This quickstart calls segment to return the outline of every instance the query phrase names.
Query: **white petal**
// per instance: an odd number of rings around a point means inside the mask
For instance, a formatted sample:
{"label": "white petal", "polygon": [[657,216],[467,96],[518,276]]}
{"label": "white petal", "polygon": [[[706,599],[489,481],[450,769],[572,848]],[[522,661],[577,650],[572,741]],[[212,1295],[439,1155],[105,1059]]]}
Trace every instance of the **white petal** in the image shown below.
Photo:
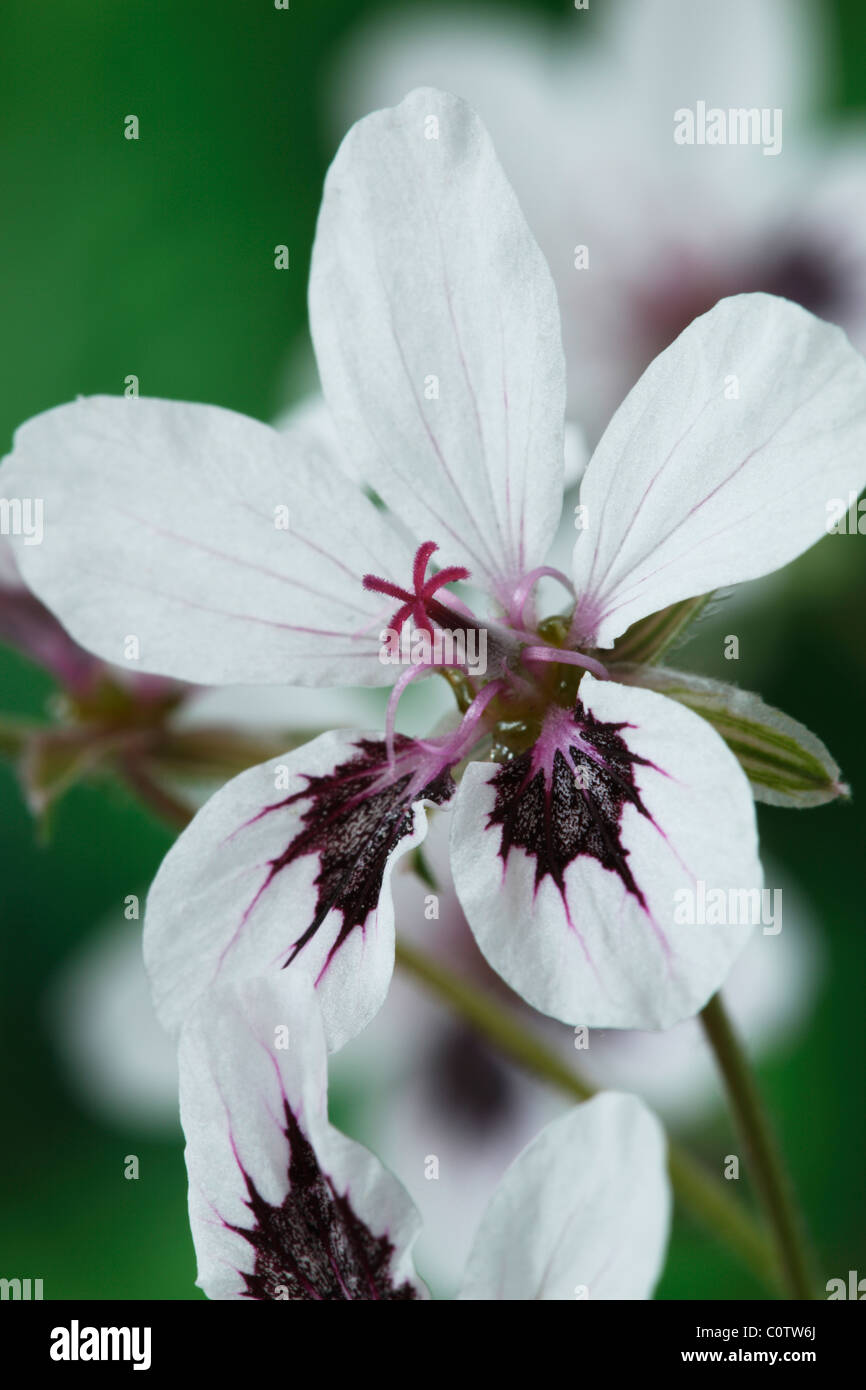
{"label": "white petal", "polygon": [[589,449],[584,428],[574,420],[568,419],[565,424],[564,455],[564,489],[567,490],[577,485],[583,476],[589,460]]}
{"label": "white petal", "polygon": [[[777,922],[756,933],[733,966],[724,988],[724,1003],[754,1063],[796,1047],[823,992],[826,976],[826,934],[793,880],[779,866],[765,858],[765,879],[779,895],[776,905]],[[725,1105],[724,1086],[717,1063],[699,1020],[693,1018],[662,1032],[603,1030],[589,1035],[589,1047],[580,1053],[581,1072],[592,1085],[636,1092],[677,1127],[703,1122]]]}
{"label": "white petal", "polygon": [[[17,432],[14,451],[0,475],[44,500],[45,534],[41,545],[18,545],[17,558],[28,583],[81,644],[114,663],[203,683],[387,684],[394,675],[377,660],[383,600],[361,587],[365,571],[405,582],[412,557],[373,505],[323,452],[322,436],[298,430],[286,435],[226,409],[155,400],[96,397],[54,409],[32,419]],[[129,660],[128,637],[138,638],[140,658]]]}
{"label": "white petal", "polygon": [[[481,948],[493,968],[534,1007],[575,1026],[664,1028],[697,1012],[718,989],[753,927],[718,923],[700,905],[713,890],[724,890],[726,920],[729,891],[762,888],[754,809],[749,783],[726,744],[700,716],[657,693],[586,677],[581,681],[581,724],[574,725],[567,710],[555,711],[534,749],[500,766],[470,763],[460,785],[453,810],[451,851],[456,891]],[[709,921],[692,926],[682,922],[688,901]]]}
{"label": "white petal", "polygon": [[13,546],[5,535],[0,535],[0,590],[20,591],[25,588],[15,558],[15,552]]}
{"label": "white petal", "polygon": [[415,1298],[427,1295],[414,1274],[410,1251],[419,1221],[406,1192],[369,1152],[328,1125],[326,1056],[321,1021],[311,988],[302,978],[286,973],[208,992],[181,1035],[179,1062],[181,1117],[187,1140],[186,1158],[190,1182],[190,1218],[198,1262],[198,1282],[211,1299],[329,1300]]}
{"label": "white petal", "polygon": [[340,466],[356,485],[363,487],[364,481],[360,476],[355,459],[345,451],[333,417],[320,391],[311,392],[282,412],[273,422],[274,428],[281,432],[300,430],[307,436],[323,457]]}
{"label": "white petal", "polygon": [[495,1193],[480,1226],[468,1264],[462,1300],[636,1300],[650,1297],[661,1270],[667,1241],[671,1201],[667,1177],[665,1137],[657,1118],[634,1096],[606,1092],[550,1123],[511,1166]]}
{"label": "white petal", "polygon": [[0,534],[0,641],[7,644],[50,672],[61,685],[75,694],[84,694],[91,690],[102,669],[100,663],[73,640],[54,616],[31,592],[23,581],[16,558],[16,548],[5,535]]}
{"label": "white petal", "polygon": [[[457,1297],[474,1235],[492,1192],[517,1154],[536,1137],[547,1122],[570,1107],[567,1102],[508,1061],[404,971],[396,971],[384,1007],[364,1032],[330,1060],[331,1087],[351,1096],[364,1121],[356,1136],[371,1144],[384,1163],[401,1178],[421,1214],[423,1224],[416,1248],[415,1263],[441,1299]],[[422,852],[437,888],[438,918],[430,921],[430,890],[404,860],[391,878],[399,939],[410,942],[478,989],[497,992],[499,983],[478,951],[451,886],[448,855],[448,810],[433,812]],[[552,1031],[571,1049],[571,1033],[551,1024]],[[430,1154],[438,1159],[438,1178],[430,1180]]]}
{"label": "white petal", "polygon": [[316,983],[331,1048],[336,1049],[365,1026],[382,1005],[394,967],[394,918],[389,882],[394,862],[423,839],[427,822],[422,803],[448,799],[451,779],[434,760],[414,756],[412,741],[398,742],[395,769],[389,772],[381,737],[347,730],[325,734],[291,753],[248,770],[228,783],[208,801],[165,858],[148,896],[145,926],[145,955],[158,1013],[166,1028],[179,1028],[199,994],[216,983],[271,971],[303,974]]}
{"label": "white petal", "polygon": [[521,574],[543,562],[562,506],[564,371],[557,304],[551,278],[480,121],[463,101],[431,89],[420,89],[395,108],[369,116],[350,130],[329,172],[316,235],[310,286],[311,323],[324,392],[362,475],[420,539],[439,543],[442,563],[467,563],[476,583],[486,583],[506,602]]}
{"label": "white petal", "polygon": [[[727,0],[722,7],[713,0],[642,0],[639,5],[615,4],[604,13],[605,41],[611,48],[632,109],[645,121],[641,136],[663,152],[670,148],[675,158],[684,148],[674,146],[671,136],[674,110],[702,98],[710,108],[783,108],[785,133],[808,117],[824,77],[823,26],[810,0]],[[716,146],[713,151],[732,164],[738,163],[740,182],[749,176],[743,150]]]}
{"label": "white petal", "polygon": [[767,574],[794,559],[826,533],[829,499],[860,491],[866,476],[866,364],[839,329],[829,326],[788,301],[764,295],[744,295],[725,300],[695,322],[652,363],[616,413],[587,468],[580,492],[586,523],[574,549],[574,576],[580,603],[579,636],[606,647],[634,621],[680,599]]}

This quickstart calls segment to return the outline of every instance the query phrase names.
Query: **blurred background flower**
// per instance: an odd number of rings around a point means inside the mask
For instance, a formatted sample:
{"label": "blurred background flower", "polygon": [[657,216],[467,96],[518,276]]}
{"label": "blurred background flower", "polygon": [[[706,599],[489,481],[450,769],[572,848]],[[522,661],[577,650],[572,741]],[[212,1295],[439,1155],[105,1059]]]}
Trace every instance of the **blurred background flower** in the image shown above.
{"label": "blurred background flower", "polygon": [[[341,54],[333,87],[334,131],[424,83],[458,91],[481,110],[552,270],[560,293],[572,412],[596,438],[642,369],[696,317],[728,294],[758,290],[780,294],[845,327],[857,345],[866,346],[866,256],[861,229],[866,203],[866,132],[821,120],[818,100],[828,82],[823,8],[804,0],[640,0],[611,0],[579,16],[508,18],[494,24],[487,9],[426,7],[394,19],[384,16],[350,39]],[[782,110],[780,149],[769,157],[753,145],[684,146],[673,141],[674,111],[694,108],[699,100],[707,107]]]}
{"label": "blurred background flower", "polygon": [[[592,438],[657,347],[722,293],[760,287],[791,293],[862,338],[866,230],[861,124],[866,95],[866,18],[858,1],[736,0],[721,6],[666,0],[607,0],[580,12],[565,0],[441,7],[426,0],[343,0],[281,12],[232,0],[110,8],[74,0],[52,11],[49,45],[43,15],[26,0],[8,0],[0,12],[0,168],[7,196],[0,236],[0,300],[10,345],[0,387],[4,451],[19,421],[80,393],[121,392],[131,372],[145,394],[214,402],[270,420],[311,392],[304,293],[323,173],[348,120],[424,81],[454,88],[478,105],[551,263],[562,300],[573,412]],[[13,767],[0,764],[1,1101],[6,1121],[0,1223],[3,1274],[44,1278],[46,1297],[195,1297],[180,1136],[174,1122],[173,1059],[153,1029],[138,951],[140,923],[122,916],[127,895],[143,895],[173,833],[121,783],[74,784],[54,810],[48,843],[38,843]],[[832,536],[781,575],[746,587],[701,623],[674,663],[742,684],[821,732],[855,791],[855,802],[804,813],[758,808],[770,882],[784,884],[786,915],[781,937],[759,938],[731,981],[731,1002],[758,1053],[760,1074],[827,1273],[856,1265],[866,1228],[862,1180],[866,1119],[857,1097],[866,1054],[860,1011],[866,956],[861,878],[866,751],[861,733],[866,644],[863,540]],[[400,981],[375,1027],[334,1065],[331,1117],[390,1161],[426,1211],[422,1266],[446,1293],[473,1221],[501,1169],[560,1102],[469,1038],[412,984]],[[592,1078],[644,1086],[716,1173],[735,1147],[694,1030],[644,1040],[592,1036],[588,1052],[574,1051],[572,1031],[539,1021],[543,1033]],[[381,720],[381,695],[271,691],[203,691],[175,713],[177,730],[227,726],[244,736]],[[673,110],[698,101],[783,108],[785,140],[777,158],[751,148],[689,149],[673,145]],[[753,1277],[680,1215],[660,1297],[760,1296]],[[0,718],[43,722],[63,673],[7,624],[0,654]],[[407,935],[464,959],[459,912],[423,918],[423,889],[401,875],[399,921]],[[400,705],[406,730],[422,731],[441,708],[431,681]],[[739,635],[739,661],[725,661],[723,637]],[[123,138],[127,114],[139,115],[139,140]],[[290,270],[274,269],[276,246],[290,247]],[[127,1154],[139,1156],[139,1180],[123,1178]],[[425,1179],[423,1159],[439,1156],[439,1181]],[[578,244],[589,248],[589,270],[574,269]],[[560,544],[566,556],[574,532],[565,516]]]}

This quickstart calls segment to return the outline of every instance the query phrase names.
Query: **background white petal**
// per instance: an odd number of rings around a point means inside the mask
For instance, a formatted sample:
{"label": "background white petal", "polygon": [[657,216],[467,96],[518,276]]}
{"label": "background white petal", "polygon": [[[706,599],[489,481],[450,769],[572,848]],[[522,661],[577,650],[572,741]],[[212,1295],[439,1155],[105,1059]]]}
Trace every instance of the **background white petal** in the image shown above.
{"label": "background white petal", "polygon": [[[380,596],[363,591],[363,574],[372,571],[402,583],[411,564],[411,551],[325,449],[323,431],[298,428],[286,434],[224,408],[147,399],[95,397],[45,412],[18,429],[13,453],[0,474],[5,484],[44,501],[45,533],[42,545],[18,545],[16,557],[28,584],[84,646],[116,664],[202,683],[389,684],[394,676],[378,659],[379,633],[390,612]],[[127,638],[137,638],[140,656],[129,660]]]}
{"label": "background white petal", "polygon": [[[624,82],[630,83],[635,106],[647,123],[641,135],[663,149],[671,146],[671,112],[702,97],[708,106],[781,107],[791,127],[813,113],[826,79],[825,34],[819,20],[819,6],[812,0],[731,0],[721,7],[712,0],[642,0],[637,4],[616,0],[602,9],[602,38],[611,53],[615,53]],[[732,161],[736,152],[721,150]]]}
{"label": "background white petal", "polygon": [[[692,319],[726,293],[778,286],[778,263],[791,234],[817,272],[833,258],[842,228],[837,219],[830,242],[805,239],[795,228],[800,203],[814,199],[826,153],[803,163],[800,137],[825,79],[823,14],[817,0],[656,0],[609,0],[577,15],[570,6],[554,17],[489,12],[469,5],[380,16],[350,31],[333,76],[329,115],[336,134],[370,109],[391,104],[421,82],[452,91],[469,101],[483,119],[557,283],[568,367],[570,404],[596,441],[615,408],[650,360]],[[782,109],[784,158],[765,158],[755,146],[680,146],[673,141],[674,111],[702,99],[711,107]],[[849,273],[840,278],[841,299],[825,316],[855,329],[846,301],[853,288]],[[588,251],[589,269],[575,267],[577,246]],[[848,216],[854,242],[860,222]]]}
{"label": "background white petal", "polygon": [[316,234],[310,285],[311,325],[324,392],[359,472],[419,538],[439,542],[442,563],[467,563],[476,583],[487,583],[504,599],[523,572],[543,562],[560,514],[563,465],[564,368],[556,297],[550,275],[480,120],[463,101],[432,89],[420,89],[398,107],[369,116],[349,131],[329,171]]}
{"label": "background white petal", "polygon": [[786,300],[764,295],[743,295],[724,300],[689,326],[648,368],[615,415],[587,467],[579,493],[586,526],[576,540],[573,563],[581,638],[607,647],[635,620],[678,600],[769,573],[795,558],[827,533],[828,502],[860,490],[866,477],[866,364],[841,332]]}
{"label": "background white petal", "polygon": [[[826,975],[826,947],[821,927],[796,883],[778,864],[765,858],[765,881],[782,892],[781,931],[756,931],[732,968],[723,988],[724,1003],[752,1058],[766,1066],[770,1057],[776,1062],[794,1048],[823,992]],[[595,1087],[635,1091],[664,1118],[680,1128],[696,1128],[724,1109],[727,1098],[716,1060],[699,1020],[695,1017],[664,1031],[648,1032],[594,1030],[589,1036],[589,1047],[579,1053],[581,1072]]]}
{"label": "background white petal", "polygon": [[660,1123],[636,1097],[606,1092],[550,1123],[511,1166],[495,1193],[481,1223],[469,1260],[461,1298],[465,1300],[633,1300],[650,1298],[661,1270],[668,1234],[671,1201],[666,1171],[666,1144]]}
{"label": "background white petal", "polygon": [[156,1020],[142,957],[140,921],[126,919],[122,910],[114,912],[65,959],[43,1001],[43,1012],[72,1092],[101,1122],[149,1135],[175,1135],[177,1128],[177,1046]]}

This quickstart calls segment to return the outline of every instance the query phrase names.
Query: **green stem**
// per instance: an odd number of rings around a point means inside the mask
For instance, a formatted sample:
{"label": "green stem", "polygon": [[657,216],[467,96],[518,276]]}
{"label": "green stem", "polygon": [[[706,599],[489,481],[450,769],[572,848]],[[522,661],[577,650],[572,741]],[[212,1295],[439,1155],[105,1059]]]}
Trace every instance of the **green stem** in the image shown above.
{"label": "green stem", "polygon": [[778,1261],[788,1296],[793,1299],[813,1299],[814,1290],[809,1257],[790,1182],[747,1056],[727,1014],[720,995],[716,994],[702,1011],[701,1020],[723,1076],[736,1123],[747,1151],[750,1174],[755,1191],[764,1209],[777,1250]]}
{"label": "green stem", "polygon": [[176,829],[184,830],[194,817],[194,810],[188,805],[156,782],[142,762],[134,757],[130,756],[120,759],[120,769],[131,790],[161,819]]}
{"label": "green stem", "polygon": [[29,738],[35,733],[39,732],[42,726],[33,721],[12,717],[0,716],[0,756],[16,756],[21,753]]}
{"label": "green stem", "polygon": [[[396,949],[397,963],[512,1060],[571,1099],[583,1102],[596,1092],[548,1046],[519,1024],[512,1012],[405,941],[398,941]],[[778,1270],[773,1248],[748,1211],[690,1155],[673,1141],[669,1141],[669,1171],[674,1191],[684,1207],[725,1240],[764,1283],[778,1288]]]}

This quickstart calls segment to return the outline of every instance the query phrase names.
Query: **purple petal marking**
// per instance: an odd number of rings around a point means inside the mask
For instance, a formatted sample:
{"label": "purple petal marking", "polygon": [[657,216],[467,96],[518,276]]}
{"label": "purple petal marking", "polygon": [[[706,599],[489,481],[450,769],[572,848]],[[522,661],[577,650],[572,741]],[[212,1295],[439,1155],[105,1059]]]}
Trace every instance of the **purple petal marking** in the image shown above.
{"label": "purple petal marking", "polygon": [[241,926],[246,924],[255,906],[283,869],[307,854],[319,856],[319,871],[316,877],[317,901],[311,921],[292,945],[285,964],[289,965],[315,935],[332,909],[341,912],[343,921],[319,979],[336,953],[356,928],[362,928],[378,904],[388,857],[399,842],[413,831],[412,803],[425,799],[440,805],[448,801],[455,791],[449,768],[439,753],[399,734],[394,740],[394,762],[389,763],[384,740],[359,740],[356,754],[326,775],[305,775],[308,787],[263,810],[253,821],[306,800],[310,803],[302,817],[302,827],[282,853],[268,863],[268,874],[246,911]]}
{"label": "purple petal marking", "polygon": [[496,797],[487,827],[501,826],[500,856],[505,867],[512,847],[519,847],[535,857],[535,892],[545,877],[550,876],[560,892],[569,923],[573,926],[565,889],[565,869],[580,856],[595,858],[607,871],[614,872],[647,913],[647,902],[631,871],[621,835],[622,812],[628,803],[652,821],[636,786],[634,767],[655,765],[631,752],[621,733],[628,723],[601,723],[578,701],[573,712],[558,707],[547,715],[540,737],[532,748],[501,765],[492,781]]}
{"label": "purple petal marking", "polygon": [[240,1272],[246,1285],[242,1298],[277,1301],[412,1300],[419,1296],[409,1281],[397,1286],[390,1271],[394,1248],[386,1234],[376,1236],[354,1210],[347,1194],[339,1195],[330,1177],[321,1170],[316,1154],[289,1105],[285,1101],[285,1134],[291,1151],[288,1171],[289,1189],[280,1207],[271,1205],[260,1194],[249,1174],[241,1167],[248,1194],[246,1202],[255,1223],[250,1229],[225,1223],[226,1227],[246,1239],[256,1252],[253,1273]]}

